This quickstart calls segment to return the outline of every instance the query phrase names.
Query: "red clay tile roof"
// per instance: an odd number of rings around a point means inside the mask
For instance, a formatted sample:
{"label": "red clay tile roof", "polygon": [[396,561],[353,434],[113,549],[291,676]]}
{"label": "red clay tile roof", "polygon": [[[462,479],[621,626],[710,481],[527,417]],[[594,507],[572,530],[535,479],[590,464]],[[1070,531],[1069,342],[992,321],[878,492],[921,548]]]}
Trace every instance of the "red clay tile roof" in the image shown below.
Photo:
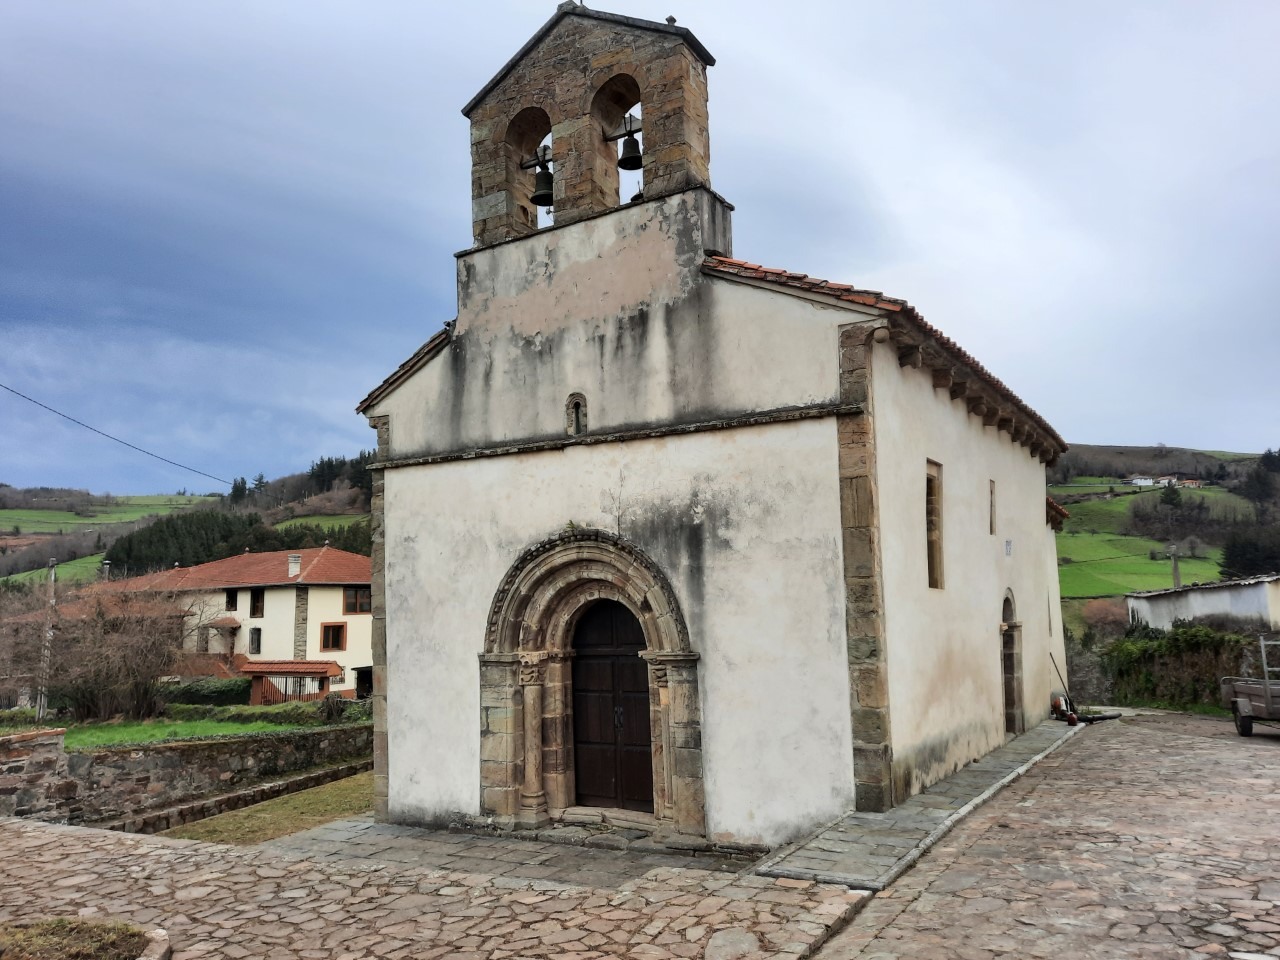
{"label": "red clay tile roof", "polygon": [[[189,611],[176,604],[155,599],[105,596],[81,596],[59,602],[54,608],[56,622],[88,619],[98,616],[155,619],[171,618],[180,619],[189,615]],[[44,624],[48,611],[43,608],[38,610],[8,618],[3,622],[7,624]]]}
{"label": "red clay tile roof", "polygon": [[837,283],[721,256],[711,256],[704,260],[703,271],[712,275],[731,276],[775,284],[785,292],[817,294],[828,296],[832,299],[881,309],[905,318],[929,339],[960,362],[971,368],[977,376],[1014,404],[1033,421],[1065,452],[1068,446],[1046,421],[961,347],[925,320],[921,314],[906,301],[886,296],[880,292],[857,289],[850,285]]}
{"label": "red clay tile roof", "polygon": [[239,628],[241,625],[240,621],[233,617],[227,616],[223,616],[208,622],[203,625],[215,628]]}
{"label": "red clay tile roof", "polygon": [[[326,546],[327,547],[243,554],[187,568],[175,568],[158,573],[95,585],[94,589],[100,591],[147,591],[170,592],[282,585],[371,585],[371,558]],[[288,573],[290,555],[301,555],[300,574],[291,578]]]}
{"label": "red clay tile roof", "polygon": [[356,412],[361,413],[391,392],[402,382],[441,352],[450,339],[451,325],[447,326],[430,338],[412,355],[367,395],[356,407]]}
{"label": "red clay tile roof", "polygon": [[343,671],[337,662],[321,660],[249,660],[238,664],[239,671],[245,675],[338,677]]}
{"label": "red clay tile roof", "polygon": [[230,679],[240,676],[234,667],[230,666],[223,657],[211,654],[183,653],[173,668],[173,674],[182,677],[212,677],[220,679]]}
{"label": "red clay tile roof", "polygon": [[1061,531],[1064,525],[1063,521],[1071,516],[1069,512],[1051,497],[1046,496],[1046,522],[1056,531]]}

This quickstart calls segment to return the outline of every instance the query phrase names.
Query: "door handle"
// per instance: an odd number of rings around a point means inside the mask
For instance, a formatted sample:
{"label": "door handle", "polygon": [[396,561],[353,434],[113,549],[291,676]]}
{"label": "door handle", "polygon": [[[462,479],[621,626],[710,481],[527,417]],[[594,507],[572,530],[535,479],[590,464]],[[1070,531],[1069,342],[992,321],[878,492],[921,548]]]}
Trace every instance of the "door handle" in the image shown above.
{"label": "door handle", "polygon": [[623,728],[623,707],[620,705],[616,705],[614,712],[614,717],[615,729],[620,730]]}

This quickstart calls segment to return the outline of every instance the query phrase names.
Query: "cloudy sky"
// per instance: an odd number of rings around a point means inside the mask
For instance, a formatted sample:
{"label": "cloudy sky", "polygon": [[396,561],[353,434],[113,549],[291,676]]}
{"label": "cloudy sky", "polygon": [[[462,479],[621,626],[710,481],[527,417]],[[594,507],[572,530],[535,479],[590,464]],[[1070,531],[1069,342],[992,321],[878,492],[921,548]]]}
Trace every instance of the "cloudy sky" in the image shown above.
{"label": "cloudy sky", "polygon": [[[1280,5],[1273,0],[918,3],[708,0],[601,0],[601,8],[655,20],[675,14],[719,59],[711,75],[712,184],[734,204],[736,256],[903,296],[982,361],[1073,442],[1155,444],[1249,451],[1280,445]],[[453,252],[470,245],[468,129],[459,109],[555,10],[552,1],[498,0],[460,4],[307,0],[192,2],[13,0],[0,5],[0,382],[109,433],[220,478],[296,472],[320,455],[351,454],[374,441],[353,405],[455,312]],[[136,493],[220,489],[216,483],[129,451],[0,390],[0,481]]]}

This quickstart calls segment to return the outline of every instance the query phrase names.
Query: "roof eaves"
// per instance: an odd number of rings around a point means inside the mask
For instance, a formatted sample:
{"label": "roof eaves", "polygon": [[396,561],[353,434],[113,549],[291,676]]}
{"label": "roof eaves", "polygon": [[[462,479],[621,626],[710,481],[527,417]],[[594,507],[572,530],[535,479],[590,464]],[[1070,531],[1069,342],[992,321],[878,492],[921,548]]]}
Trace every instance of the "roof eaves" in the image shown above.
{"label": "roof eaves", "polygon": [[556,12],[503,66],[462,109],[462,114],[469,118],[471,113],[487,96],[542,40],[566,16],[576,16],[608,22],[648,31],[673,35],[684,41],[706,66],[714,66],[716,60],[688,28],[590,9],[571,3],[561,3]]}
{"label": "roof eaves", "polygon": [[1011,389],[960,346],[931,324],[907,301],[887,296],[878,291],[864,290],[780,269],[720,256],[711,256],[704,259],[702,271],[712,275],[761,282],[794,294],[819,294],[842,302],[881,309],[905,319],[941,348],[970,369],[982,380],[1013,403],[1043,431],[1058,446],[1060,454],[1068,449],[1066,442],[1041,416],[1015,394]]}
{"label": "roof eaves", "polygon": [[401,383],[440,353],[448,343],[451,336],[452,321],[427,341],[381,383],[371,391],[356,407],[356,413],[363,413],[370,407],[384,398],[396,389]]}

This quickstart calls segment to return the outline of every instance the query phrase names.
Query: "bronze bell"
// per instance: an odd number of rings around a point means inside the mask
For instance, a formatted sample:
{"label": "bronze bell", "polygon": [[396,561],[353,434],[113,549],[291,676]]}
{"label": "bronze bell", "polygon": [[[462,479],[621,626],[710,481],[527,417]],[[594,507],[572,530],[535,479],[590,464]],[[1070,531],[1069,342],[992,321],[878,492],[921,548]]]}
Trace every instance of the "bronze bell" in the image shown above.
{"label": "bronze bell", "polygon": [[542,207],[551,207],[553,203],[553,173],[548,167],[541,167],[536,172],[534,190],[530,198],[534,205]]}
{"label": "bronze bell", "polygon": [[643,160],[639,142],[633,134],[628,133],[623,142],[622,150],[618,160],[618,168],[625,170],[632,171],[641,169],[643,165]]}

